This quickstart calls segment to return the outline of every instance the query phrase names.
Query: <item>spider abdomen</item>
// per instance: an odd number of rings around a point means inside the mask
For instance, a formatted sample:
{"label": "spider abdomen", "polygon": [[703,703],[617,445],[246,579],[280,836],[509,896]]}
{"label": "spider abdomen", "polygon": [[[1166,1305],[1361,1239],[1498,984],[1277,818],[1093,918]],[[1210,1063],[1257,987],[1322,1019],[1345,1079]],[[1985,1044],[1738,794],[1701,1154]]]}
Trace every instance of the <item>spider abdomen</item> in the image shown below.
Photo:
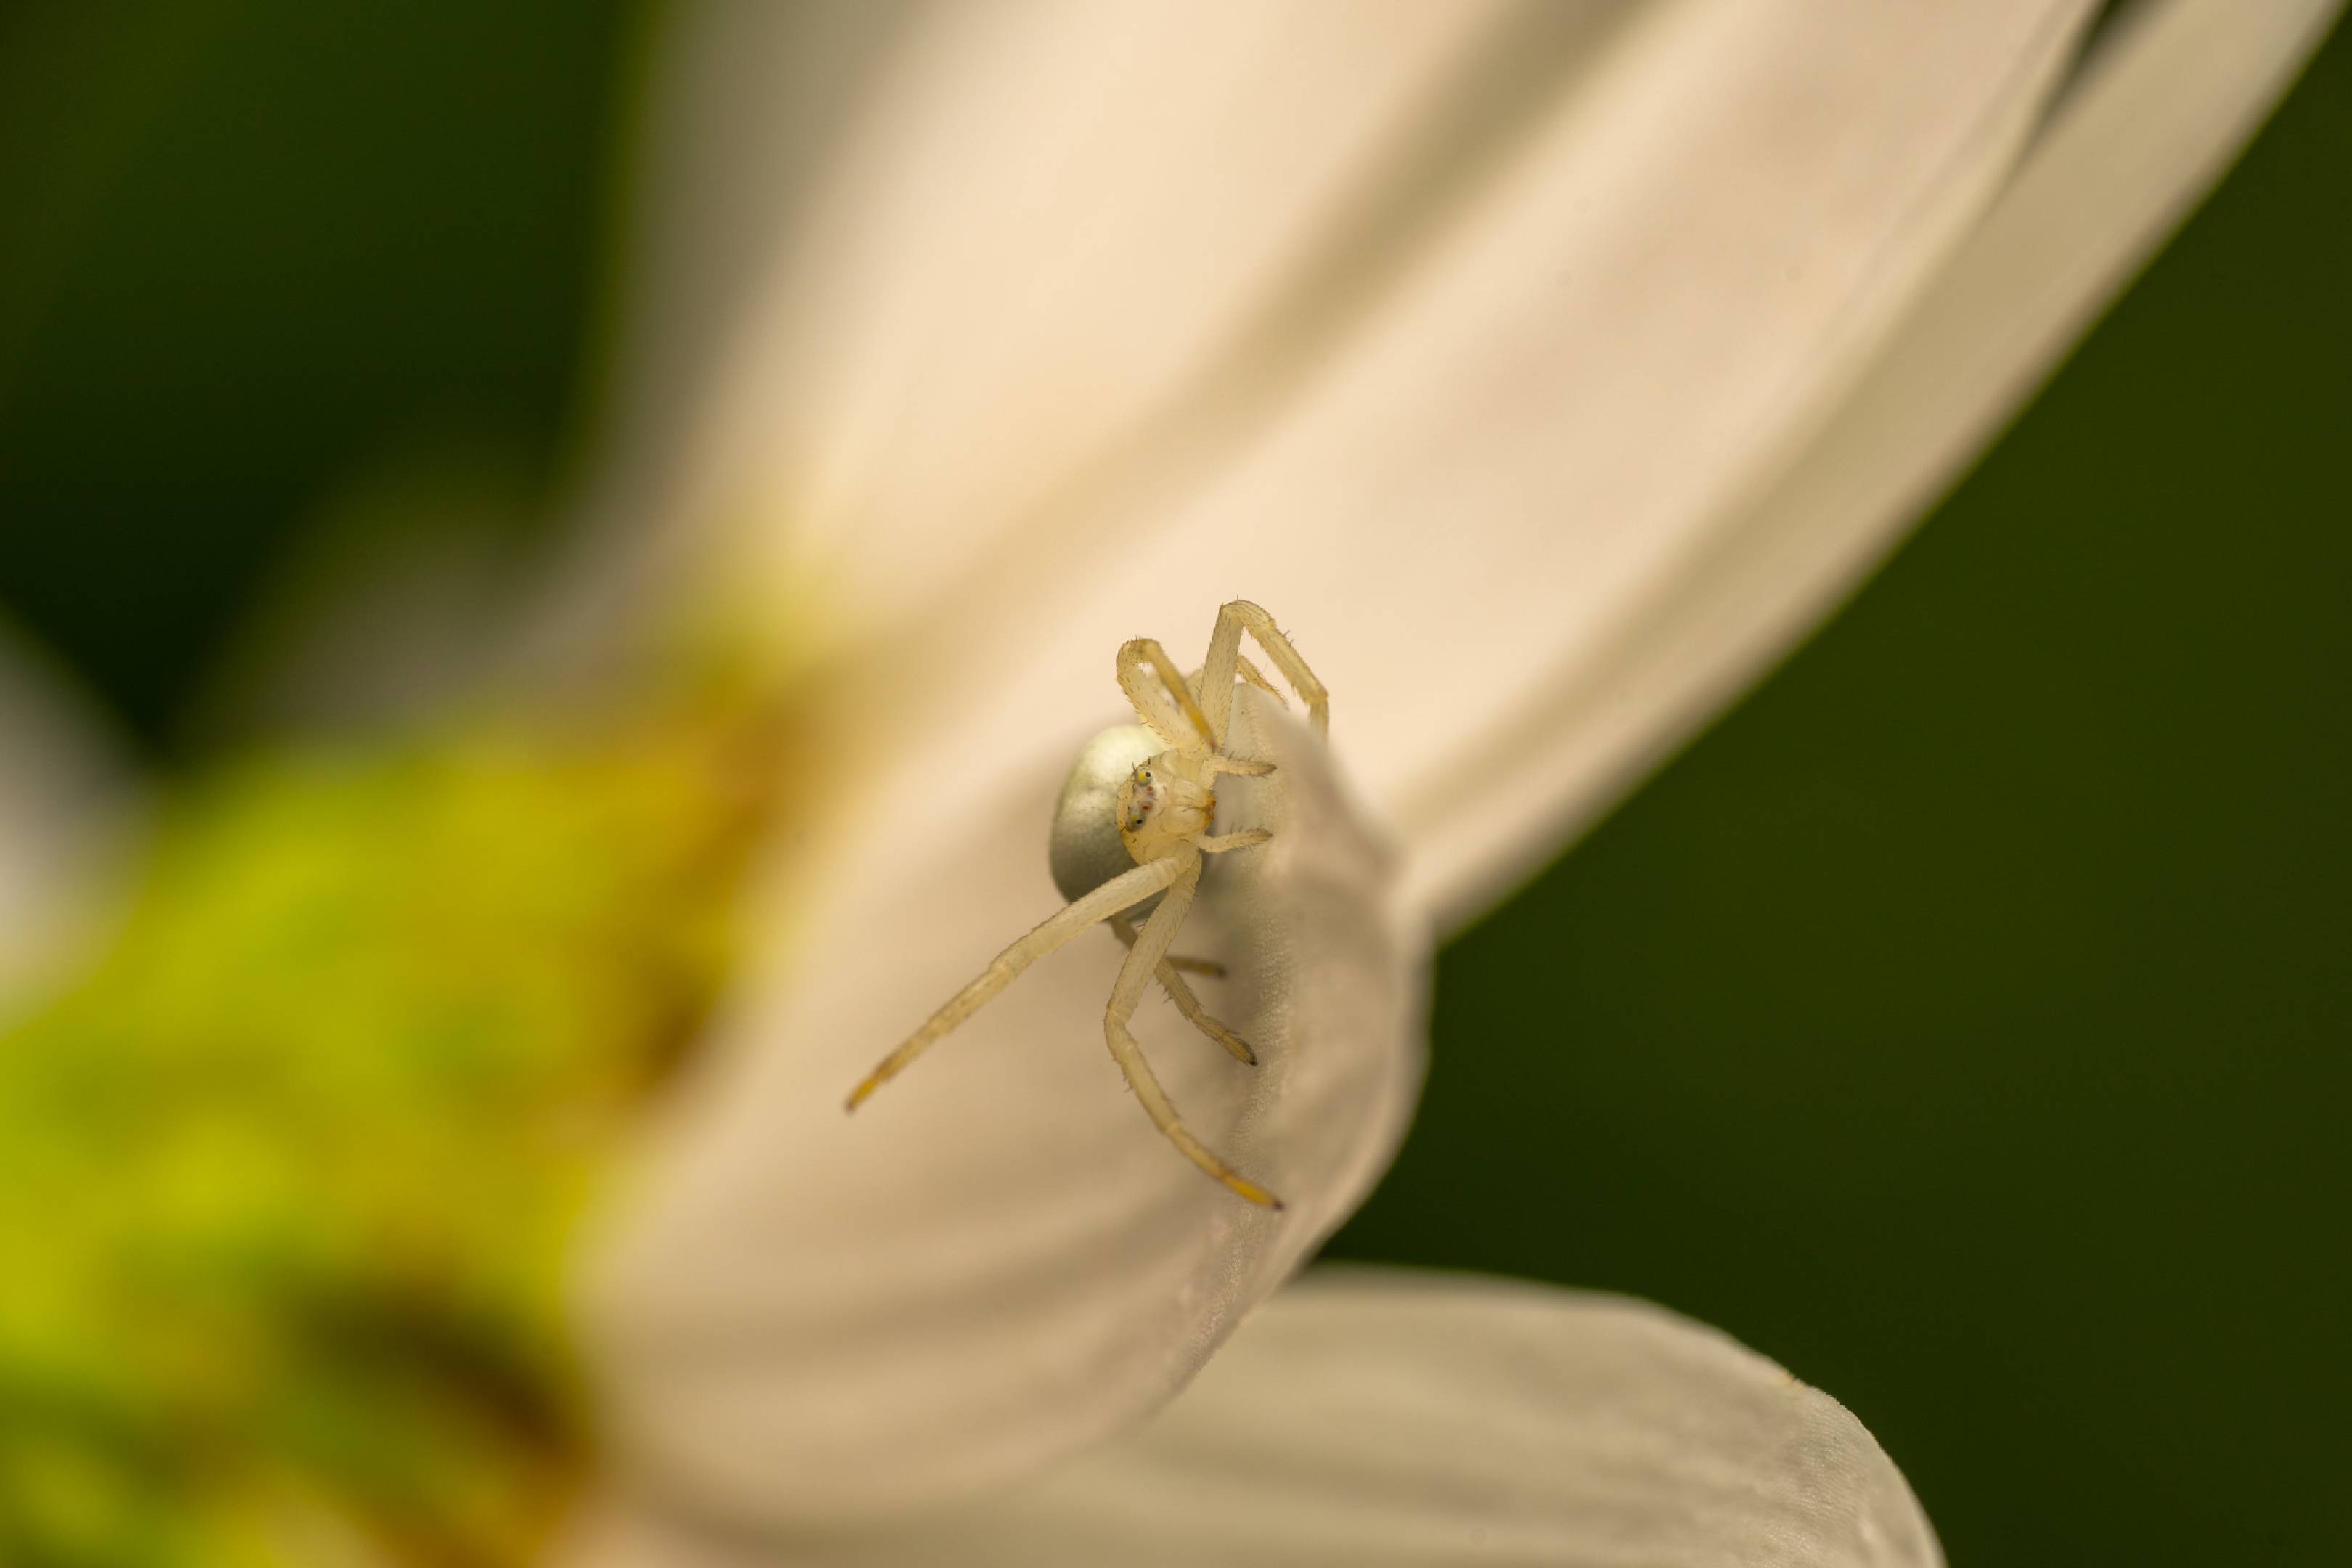
{"label": "spider abdomen", "polygon": [[[1142,724],[1118,726],[1099,732],[1085,744],[1066,778],[1056,805],[1049,837],[1049,867],[1057,889],[1066,900],[1075,900],[1136,865],[1120,834],[1120,791],[1135,770],[1164,751],[1167,744]],[[1131,919],[1141,920],[1159,900],[1157,896],[1130,911]]]}

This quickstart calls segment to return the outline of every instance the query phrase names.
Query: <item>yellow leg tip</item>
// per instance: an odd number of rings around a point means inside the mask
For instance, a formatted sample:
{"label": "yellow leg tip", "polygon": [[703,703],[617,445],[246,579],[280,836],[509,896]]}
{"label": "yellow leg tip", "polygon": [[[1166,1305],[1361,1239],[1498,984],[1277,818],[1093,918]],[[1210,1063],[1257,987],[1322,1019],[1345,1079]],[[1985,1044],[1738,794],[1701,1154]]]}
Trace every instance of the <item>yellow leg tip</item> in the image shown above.
{"label": "yellow leg tip", "polygon": [[1286,1206],[1280,1199],[1269,1191],[1245,1180],[1236,1177],[1229,1180],[1228,1184],[1237,1194],[1255,1205],[1280,1213]]}
{"label": "yellow leg tip", "polygon": [[1214,1019],[1202,1016],[1194,1021],[1232,1057],[1246,1065],[1258,1066],[1258,1058],[1254,1049],[1247,1042]]}

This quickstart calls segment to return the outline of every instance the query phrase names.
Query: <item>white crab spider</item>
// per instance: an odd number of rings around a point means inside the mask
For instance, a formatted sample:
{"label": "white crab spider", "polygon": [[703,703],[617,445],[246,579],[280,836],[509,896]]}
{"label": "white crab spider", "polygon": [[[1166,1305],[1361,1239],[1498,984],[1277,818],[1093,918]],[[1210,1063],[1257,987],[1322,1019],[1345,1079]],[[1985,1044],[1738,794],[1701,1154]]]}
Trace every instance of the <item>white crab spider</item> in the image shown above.
{"label": "white crab spider", "polygon": [[[1275,764],[1223,754],[1235,681],[1274,689],[1239,651],[1241,634],[1248,630],[1306,702],[1318,737],[1328,734],[1328,693],[1264,609],[1238,599],[1221,607],[1203,667],[1192,684],[1184,680],[1156,639],[1139,638],[1121,647],[1117,661],[1118,680],[1143,724],[1105,731],[1086,747],[1056,808],[1051,866],[1069,905],[1008,948],[881,1061],[847,1098],[849,1111],[978,1010],[1031,964],[1092,924],[1107,921],[1130,949],[1110,994],[1104,1026],[1110,1052],[1153,1123],[1195,1164],[1246,1200],[1271,1208],[1283,1207],[1273,1193],[1242,1176],[1185,1128],[1128,1027],[1147,983],[1156,975],[1181,1014],[1242,1062],[1255,1064],[1251,1047],[1203,1010],[1178,973],[1180,967],[1217,974],[1217,966],[1167,956],[1200,882],[1202,856],[1245,848],[1273,837],[1263,828],[1212,834],[1218,775],[1263,775]],[[1155,902],[1139,934],[1130,922],[1138,907]]]}

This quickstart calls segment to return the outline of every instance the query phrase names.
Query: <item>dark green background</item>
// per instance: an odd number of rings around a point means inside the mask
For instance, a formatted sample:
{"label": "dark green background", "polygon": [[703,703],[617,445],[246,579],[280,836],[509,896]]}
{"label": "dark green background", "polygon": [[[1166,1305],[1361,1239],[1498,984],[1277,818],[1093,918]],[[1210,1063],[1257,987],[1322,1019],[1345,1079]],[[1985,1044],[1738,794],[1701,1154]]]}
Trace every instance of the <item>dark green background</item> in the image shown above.
{"label": "dark green background", "polygon": [[[2352,47],[2339,36],[2231,178],[1999,447],[1854,605],[1555,868],[1442,956],[1430,1096],[1397,1171],[1332,1251],[1624,1289],[1724,1326],[1853,1405],[1906,1466],[1958,1562],[2061,1564],[2352,1562],[2352,1359],[2344,1354],[2352,848],[2343,782],[2352,761]],[[584,405],[636,11],[620,0],[409,6],[380,15],[282,0],[34,5],[0,19],[0,601],[80,670],[167,763],[190,754],[181,717],[289,550],[354,480],[453,448],[500,477],[520,531],[558,479]]]}

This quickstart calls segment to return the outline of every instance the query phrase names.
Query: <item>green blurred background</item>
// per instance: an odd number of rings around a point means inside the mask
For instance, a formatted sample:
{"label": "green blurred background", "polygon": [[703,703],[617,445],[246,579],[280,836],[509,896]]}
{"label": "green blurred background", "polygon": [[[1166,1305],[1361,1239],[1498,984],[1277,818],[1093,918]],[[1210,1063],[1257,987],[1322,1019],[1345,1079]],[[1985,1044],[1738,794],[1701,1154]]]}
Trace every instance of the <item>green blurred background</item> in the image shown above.
{"label": "green blurred background", "polygon": [[[1736,1333],[1852,1405],[1906,1467],[1958,1563],[2352,1562],[2352,1356],[2346,1355],[2352,833],[2346,822],[2352,659],[2352,41],[2336,37],[2240,167],[1997,448],[1855,602],[1554,868],[1442,955],[1430,1093],[1399,1167],[1331,1253],[1506,1272],[1651,1296]],[[526,546],[555,495],[588,414],[642,7],[617,0],[327,9],[286,0],[160,0],[142,5],[28,5],[0,15],[0,605],[80,674],[166,769],[201,762],[207,697],[292,564],[331,550],[370,497],[429,494],[484,539]]]}

